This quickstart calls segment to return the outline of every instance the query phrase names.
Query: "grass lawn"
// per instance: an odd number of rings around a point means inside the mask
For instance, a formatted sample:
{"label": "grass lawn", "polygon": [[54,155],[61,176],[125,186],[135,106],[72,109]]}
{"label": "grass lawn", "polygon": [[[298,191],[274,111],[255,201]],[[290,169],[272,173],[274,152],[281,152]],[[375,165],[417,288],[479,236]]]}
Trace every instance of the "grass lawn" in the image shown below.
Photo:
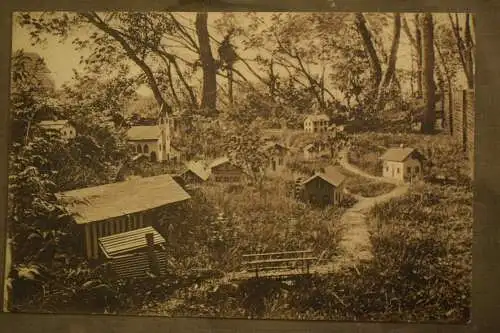
{"label": "grass lawn", "polygon": [[460,177],[466,177],[469,173],[469,166],[467,156],[462,150],[461,146],[450,136],[442,134],[430,135],[399,133],[400,134],[368,132],[354,135],[354,139],[350,150],[349,161],[361,169],[373,175],[381,175],[381,163],[378,158],[382,155],[387,148],[403,144],[406,146],[416,148],[423,153],[427,160],[424,166],[425,168],[424,172],[428,175],[435,174],[443,174],[447,176]]}
{"label": "grass lawn", "polygon": [[393,184],[366,178],[350,172],[342,168],[341,171],[347,178],[346,183],[346,188],[350,193],[358,195],[365,197],[373,197],[385,194],[391,192],[397,186]]}

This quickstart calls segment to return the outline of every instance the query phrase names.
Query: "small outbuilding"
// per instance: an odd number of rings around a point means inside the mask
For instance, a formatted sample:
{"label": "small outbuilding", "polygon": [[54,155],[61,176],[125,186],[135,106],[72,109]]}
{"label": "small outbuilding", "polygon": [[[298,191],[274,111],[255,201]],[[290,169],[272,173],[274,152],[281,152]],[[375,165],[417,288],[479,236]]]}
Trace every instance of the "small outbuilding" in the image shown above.
{"label": "small outbuilding", "polygon": [[422,168],[424,159],[424,157],[417,149],[408,147],[401,146],[396,148],[389,148],[380,158],[383,168],[382,173],[384,177],[406,182],[410,182],[422,178],[423,172]]}
{"label": "small outbuilding", "polygon": [[271,176],[278,176],[287,170],[286,166],[289,161],[290,157],[290,150],[285,146],[277,142],[273,141],[267,141],[263,146],[261,150],[268,154],[269,158],[269,162],[265,169],[266,175]]}
{"label": "small outbuilding", "polygon": [[216,182],[233,183],[239,183],[244,180],[245,174],[242,168],[234,164],[230,161],[228,157],[221,157],[214,160],[210,163],[208,167],[210,171],[210,179]]}
{"label": "small outbuilding", "polygon": [[337,205],[342,202],[343,198],[344,186],[346,178],[337,168],[332,166],[325,168],[324,172],[317,172],[312,176],[305,180],[301,184],[302,189],[300,195],[304,201],[317,206]]}
{"label": "small outbuilding", "polygon": [[210,170],[206,168],[205,164],[201,161],[190,161],[185,164],[185,169],[181,174],[180,172],[180,176],[184,181],[185,183],[190,184],[199,184],[204,182],[208,180],[210,176]]}
{"label": "small outbuilding", "polygon": [[79,189],[60,193],[56,195],[72,216],[76,224],[77,231],[82,235],[81,243],[83,252],[88,259],[98,259],[103,257],[102,246],[100,249],[99,239],[107,236],[119,234],[148,227],[154,226],[157,209],[164,208],[190,199],[190,195],[169,175],[161,175],[159,176],[140,178],[98,186]]}

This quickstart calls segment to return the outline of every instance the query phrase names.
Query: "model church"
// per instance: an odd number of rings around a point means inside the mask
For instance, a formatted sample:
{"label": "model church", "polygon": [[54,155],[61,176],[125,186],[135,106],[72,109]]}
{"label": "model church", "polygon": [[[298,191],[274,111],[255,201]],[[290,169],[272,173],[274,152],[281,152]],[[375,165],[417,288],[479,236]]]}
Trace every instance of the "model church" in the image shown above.
{"label": "model church", "polygon": [[127,130],[127,135],[128,141],[135,153],[144,155],[149,157],[152,162],[161,161],[167,161],[171,159],[175,159],[178,153],[172,150],[171,141],[170,126],[167,112],[165,108],[161,108],[158,118],[157,125],[147,126],[133,126]]}

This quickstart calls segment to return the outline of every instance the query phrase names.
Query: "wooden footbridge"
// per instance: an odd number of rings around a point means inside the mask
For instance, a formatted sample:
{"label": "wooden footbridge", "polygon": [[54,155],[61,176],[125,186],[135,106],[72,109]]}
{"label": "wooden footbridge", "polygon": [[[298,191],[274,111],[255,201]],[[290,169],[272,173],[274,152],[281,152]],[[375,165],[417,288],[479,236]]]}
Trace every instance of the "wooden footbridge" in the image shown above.
{"label": "wooden footbridge", "polygon": [[246,254],[242,255],[242,270],[238,272],[229,273],[228,279],[232,281],[241,281],[255,278],[285,280],[295,277],[304,276],[315,274],[327,274],[333,272],[332,265],[317,265],[318,258],[313,256],[313,250],[304,250],[300,251],[274,252]]}

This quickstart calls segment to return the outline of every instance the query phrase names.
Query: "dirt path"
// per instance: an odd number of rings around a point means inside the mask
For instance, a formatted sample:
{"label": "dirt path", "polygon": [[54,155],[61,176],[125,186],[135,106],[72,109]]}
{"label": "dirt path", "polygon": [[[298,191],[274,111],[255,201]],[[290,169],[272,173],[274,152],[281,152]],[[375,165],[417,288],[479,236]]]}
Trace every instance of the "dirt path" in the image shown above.
{"label": "dirt path", "polygon": [[340,253],[337,258],[335,265],[337,269],[350,266],[354,266],[360,262],[372,259],[372,246],[369,233],[366,214],[375,204],[384,202],[403,195],[408,191],[408,185],[397,181],[371,175],[350,164],[347,159],[347,152],[342,152],[340,165],[347,170],[363,177],[379,181],[396,184],[398,186],[389,193],[374,197],[369,198],[356,195],[355,196],[358,201],[355,205],[347,210],[343,215],[340,222],[344,229],[344,233],[339,245],[339,249]]}

